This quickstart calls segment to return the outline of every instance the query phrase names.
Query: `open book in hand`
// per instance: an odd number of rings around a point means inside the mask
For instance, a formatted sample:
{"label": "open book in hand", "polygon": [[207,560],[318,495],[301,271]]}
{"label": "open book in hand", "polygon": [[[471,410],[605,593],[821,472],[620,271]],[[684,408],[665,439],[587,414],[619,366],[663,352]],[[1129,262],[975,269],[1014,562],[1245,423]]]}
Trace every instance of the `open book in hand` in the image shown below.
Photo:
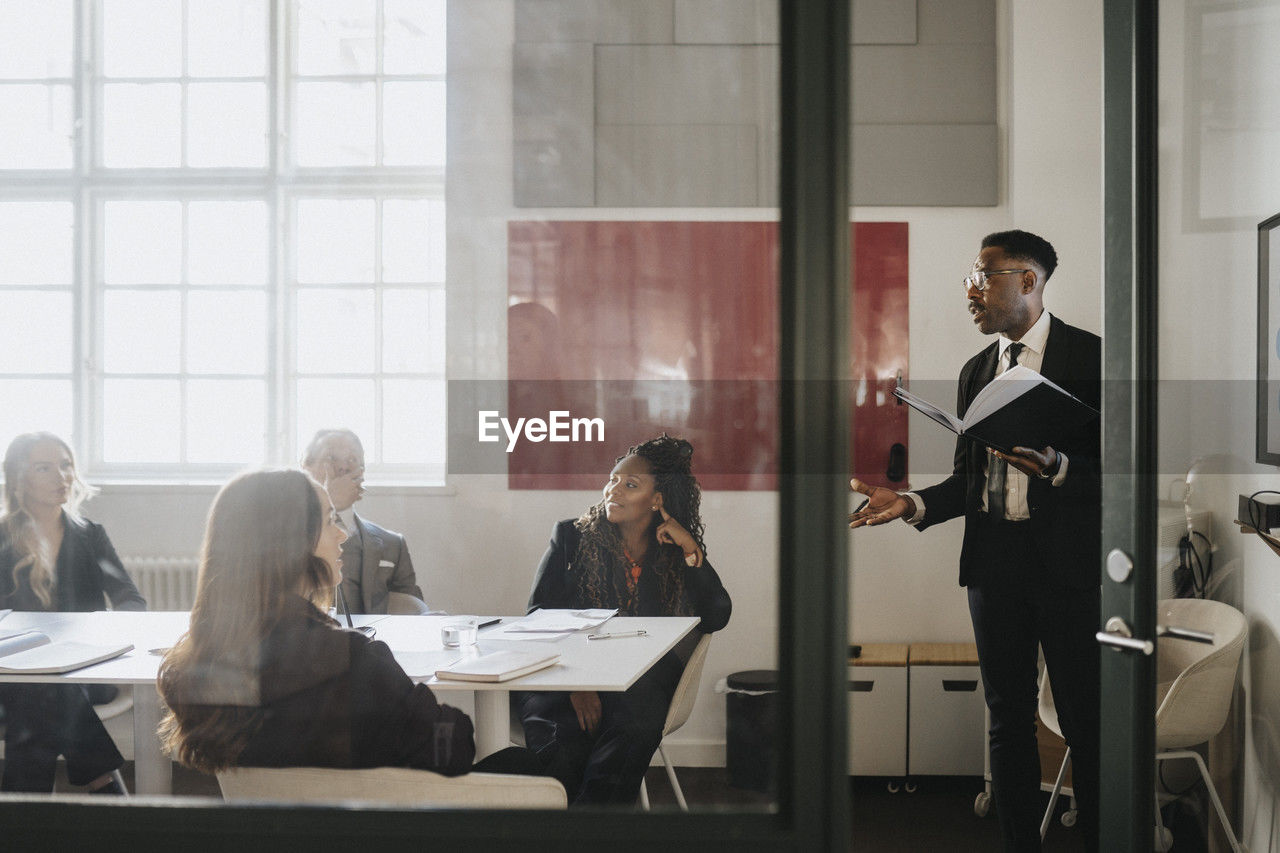
{"label": "open book in hand", "polygon": [[1100,416],[1097,411],[1036,371],[1018,364],[996,377],[975,396],[963,418],[959,418],[899,386],[894,393],[899,399],[955,433],[1001,452],[1010,453],[1015,446],[1039,450],[1053,445],[1074,429]]}
{"label": "open book in hand", "polygon": [[25,631],[0,635],[0,672],[8,674],[52,674],[69,672],[120,656],[133,649],[133,644],[110,645],[106,646],[69,641],[54,642],[46,635],[37,631]]}
{"label": "open book in hand", "polygon": [[482,682],[498,682],[510,680],[553,665],[559,661],[561,654],[554,652],[515,650],[504,650],[469,658],[462,658],[452,665],[435,671],[436,677],[442,679]]}

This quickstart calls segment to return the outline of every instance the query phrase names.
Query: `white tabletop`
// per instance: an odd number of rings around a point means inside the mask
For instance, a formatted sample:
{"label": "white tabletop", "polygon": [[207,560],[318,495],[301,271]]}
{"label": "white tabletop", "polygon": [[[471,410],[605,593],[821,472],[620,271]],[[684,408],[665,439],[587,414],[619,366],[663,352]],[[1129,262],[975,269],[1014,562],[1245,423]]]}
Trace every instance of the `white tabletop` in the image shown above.
{"label": "white tabletop", "polygon": [[[551,635],[545,640],[504,640],[501,624],[480,631],[480,653],[512,648],[543,649],[561,654],[560,663],[516,680],[497,683],[443,681],[425,672],[414,672],[409,665],[426,658],[420,653],[438,653],[431,658],[449,663],[464,653],[443,649],[439,628],[453,617],[414,615],[352,617],[355,624],[374,626],[377,640],[387,643],[413,677],[437,690],[507,690],[512,689],[624,691],[697,625],[697,617],[612,617],[601,628],[564,635]],[[162,654],[188,629],[188,612],[137,612],[49,613],[16,611],[0,622],[0,633],[35,628],[56,641],[69,640],[102,644],[130,642],[135,648],[124,656],[66,674],[0,676],[7,681],[67,681],[78,683],[138,684],[155,681]],[[644,630],[646,635],[589,641],[590,633],[621,633]]]}
{"label": "white tabletop", "polygon": [[[436,691],[464,690],[473,691],[522,689],[565,691],[570,690],[625,691],[699,623],[697,617],[613,617],[599,628],[562,635],[551,635],[545,640],[504,640],[501,624],[480,631],[479,645],[480,653],[514,648],[560,653],[562,659],[556,665],[511,681],[492,683],[441,680],[413,670],[413,653],[441,653],[440,661],[450,662],[463,655],[461,651],[443,650],[440,640],[440,626],[453,617],[433,616],[368,617],[376,630],[376,639],[388,644],[412,678],[428,684]],[[623,633],[644,629],[644,636],[592,640],[586,638],[593,633]]]}
{"label": "white tabletop", "polygon": [[[464,691],[474,692],[477,759],[508,744],[508,690],[580,691],[625,691],[699,623],[697,617],[614,617],[599,628],[535,641],[501,639],[501,625],[480,630],[480,652],[531,646],[561,654],[558,664],[517,679],[496,683],[438,680],[431,672],[464,653],[442,649],[440,626],[451,617],[414,615],[402,616],[352,616],[355,625],[373,625],[377,639],[388,644],[411,676],[442,693]],[[170,768],[158,742],[159,704],[154,685],[163,654],[188,629],[189,613],[116,611],[85,613],[13,612],[0,621],[0,633],[29,629],[40,630],[55,641],[72,640],[89,643],[133,643],[134,650],[121,657],[69,673],[45,675],[0,674],[1,681],[104,683],[134,686],[135,757],[138,793],[159,794],[170,791]],[[646,635],[588,641],[592,632],[621,633],[643,630]]]}

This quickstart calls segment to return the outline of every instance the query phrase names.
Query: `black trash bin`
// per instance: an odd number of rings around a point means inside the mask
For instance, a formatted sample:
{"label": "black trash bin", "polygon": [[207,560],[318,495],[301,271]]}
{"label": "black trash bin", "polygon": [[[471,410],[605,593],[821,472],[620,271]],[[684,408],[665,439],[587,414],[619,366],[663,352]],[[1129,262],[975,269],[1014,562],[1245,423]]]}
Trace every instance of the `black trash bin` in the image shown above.
{"label": "black trash bin", "polygon": [[778,716],[778,672],[774,670],[755,670],[733,673],[726,678],[726,726],[727,730],[726,759],[729,786],[769,793],[776,791],[776,768],[775,741]]}

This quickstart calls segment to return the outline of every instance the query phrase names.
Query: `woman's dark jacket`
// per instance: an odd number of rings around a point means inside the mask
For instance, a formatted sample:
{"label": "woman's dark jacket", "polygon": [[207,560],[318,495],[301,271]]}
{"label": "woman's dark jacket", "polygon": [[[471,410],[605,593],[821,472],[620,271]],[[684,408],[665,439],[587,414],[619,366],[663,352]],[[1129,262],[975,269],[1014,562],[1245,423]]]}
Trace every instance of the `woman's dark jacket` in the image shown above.
{"label": "woman's dark jacket", "polygon": [[360,768],[395,766],[430,770],[450,776],[469,772],[475,753],[472,722],[461,710],[439,703],[427,685],[414,683],[397,664],[385,643],[367,638],[358,631],[344,629],[301,597],[292,597],[287,604],[284,617],[263,643],[259,688],[263,721],[236,762],[239,766],[310,766]]}
{"label": "woman's dark jacket", "polygon": [[[578,588],[578,572],[572,568],[581,536],[573,520],[564,520],[555,525],[550,543],[538,568],[528,606],[530,611],[540,608],[618,607],[617,601],[593,603],[581,600]],[[732,609],[731,600],[712,565],[705,558],[701,567],[683,567],[685,600],[691,614],[700,617],[699,632],[710,633],[719,630],[728,623]],[[657,581],[652,572],[646,571],[640,575],[635,612],[619,615],[652,616],[666,616],[677,615],[664,610]]]}

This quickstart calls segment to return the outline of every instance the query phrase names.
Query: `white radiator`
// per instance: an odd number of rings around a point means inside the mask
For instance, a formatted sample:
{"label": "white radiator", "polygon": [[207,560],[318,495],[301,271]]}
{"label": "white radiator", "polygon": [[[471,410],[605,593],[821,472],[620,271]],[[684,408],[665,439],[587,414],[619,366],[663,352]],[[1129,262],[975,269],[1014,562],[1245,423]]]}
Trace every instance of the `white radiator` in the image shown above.
{"label": "white radiator", "polygon": [[148,611],[183,611],[190,610],[194,601],[198,561],[194,557],[129,556],[122,558],[124,567],[147,602]]}

